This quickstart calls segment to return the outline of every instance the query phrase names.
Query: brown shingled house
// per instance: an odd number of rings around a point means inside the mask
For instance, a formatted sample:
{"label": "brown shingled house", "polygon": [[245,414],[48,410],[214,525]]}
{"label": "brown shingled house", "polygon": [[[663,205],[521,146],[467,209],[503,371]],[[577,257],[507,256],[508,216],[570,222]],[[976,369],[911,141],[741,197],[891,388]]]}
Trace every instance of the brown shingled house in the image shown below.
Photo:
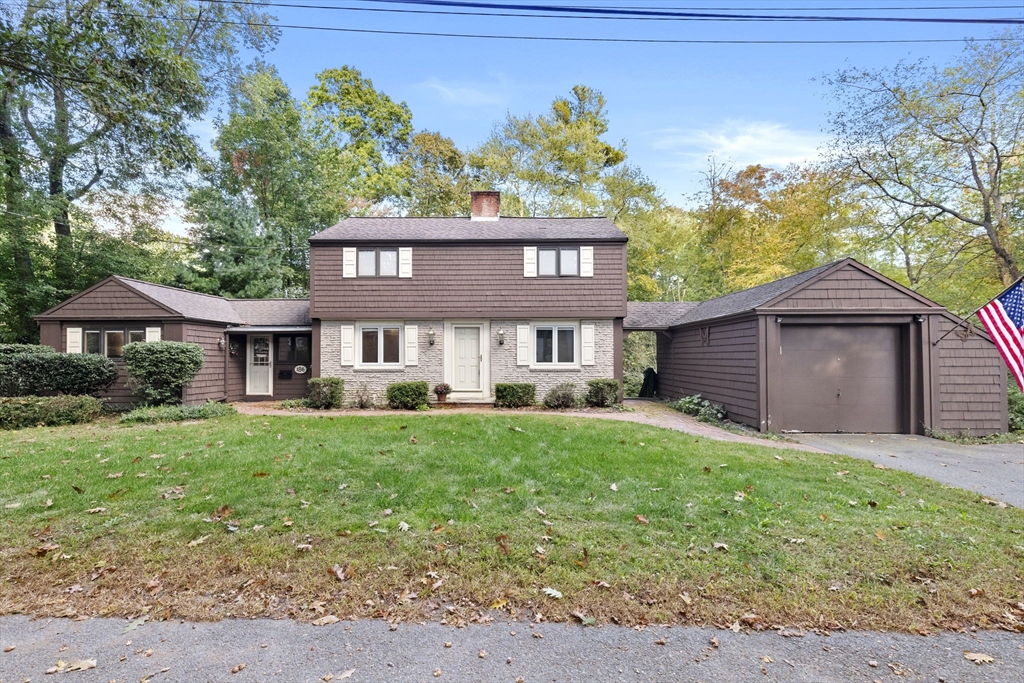
{"label": "brown shingled house", "polygon": [[[499,216],[497,193],[474,193],[470,218],[349,218],[310,238],[310,298],[306,300],[230,300],[113,276],[37,317],[43,343],[66,352],[101,353],[117,359],[125,342],[161,339],[199,342],[206,348],[206,366],[186,392],[185,401],[281,399],[304,396],[309,376],[343,377],[346,395],[381,403],[389,383],[414,380],[452,385],[452,401],[491,402],[496,382],[535,383],[539,397],[556,384],[622,376],[623,333],[645,330],[657,332],[660,394],[669,399],[698,393],[725,406],[730,418],[764,431],[872,432],[917,433],[932,430],[986,434],[1007,429],[1006,376],[1002,361],[988,337],[930,300],[849,259],[705,302],[626,303],[626,236],[605,218],[515,218]],[[132,402],[122,379],[109,395],[114,403]]]}
{"label": "brown shingled house", "polygon": [[674,398],[696,394],[726,406],[729,418],[765,431],[923,433],[929,430],[980,435],[1007,431],[1007,379],[1005,366],[988,336],[939,305],[849,258],[756,287],[699,303],[630,303],[624,330],[656,330],[660,396]]}

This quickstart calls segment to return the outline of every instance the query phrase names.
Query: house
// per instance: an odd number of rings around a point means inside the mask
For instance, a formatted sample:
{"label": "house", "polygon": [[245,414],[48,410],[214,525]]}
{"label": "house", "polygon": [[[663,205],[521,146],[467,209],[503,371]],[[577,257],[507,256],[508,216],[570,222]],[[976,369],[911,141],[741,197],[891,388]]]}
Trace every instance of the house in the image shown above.
{"label": "house", "polygon": [[[125,342],[163,339],[201,343],[206,350],[205,366],[184,396],[186,402],[283,399],[304,396],[308,377],[329,376],[345,379],[346,394],[382,403],[387,385],[401,380],[451,384],[453,401],[491,402],[496,382],[535,383],[539,396],[558,383],[622,377],[622,321],[626,314],[626,236],[605,218],[502,218],[498,192],[473,192],[470,218],[349,218],[310,238],[310,296],[308,300],[234,300],[113,276],[37,316],[42,343],[70,353],[102,353],[118,362]],[[133,399],[122,377],[107,396],[112,403],[127,404]]]}
{"label": "house", "polygon": [[702,302],[630,303],[624,329],[656,331],[660,395],[671,398],[697,394],[725,406],[729,418],[763,431],[922,433],[934,431],[980,435],[1007,431],[1007,376],[1004,364],[989,336],[944,308],[852,259],[846,259],[753,288]]}
{"label": "house", "polygon": [[[623,334],[655,331],[661,396],[673,399],[698,393],[725,406],[729,418],[763,431],[925,433],[929,430],[985,434],[1007,430],[1006,373],[1000,356],[988,336],[931,301],[849,258],[743,291],[702,302],[626,302],[626,236],[605,218],[518,218],[501,216],[497,192],[474,192],[469,218],[348,218],[310,238],[310,296],[308,300],[231,300],[113,276],[38,316],[42,342],[64,352],[105,354],[117,360],[125,342],[163,339],[198,342],[206,349],[206,365],[185,393],[185,402],[283,399],[305,396],[309,376],[342,377],[348,399],[383,403],[387,385],[401,380],[451,384],[453,401],[491,403],[496,382],[535,383],[539,397],[558,383],[622,377]],[[113,404],[133,402],[123,376],[107,396]]]}

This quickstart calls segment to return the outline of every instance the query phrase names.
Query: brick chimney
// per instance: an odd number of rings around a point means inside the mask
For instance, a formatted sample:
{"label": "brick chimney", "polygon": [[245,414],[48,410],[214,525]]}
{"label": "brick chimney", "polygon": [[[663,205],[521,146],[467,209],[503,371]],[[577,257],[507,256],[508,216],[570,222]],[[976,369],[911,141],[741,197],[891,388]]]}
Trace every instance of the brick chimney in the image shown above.
{"label": "brick chimney", "polygon": [[494,191],[471,191],[471,220],[490,221],[497,221],[499,218],[500,202],[500,192]]}

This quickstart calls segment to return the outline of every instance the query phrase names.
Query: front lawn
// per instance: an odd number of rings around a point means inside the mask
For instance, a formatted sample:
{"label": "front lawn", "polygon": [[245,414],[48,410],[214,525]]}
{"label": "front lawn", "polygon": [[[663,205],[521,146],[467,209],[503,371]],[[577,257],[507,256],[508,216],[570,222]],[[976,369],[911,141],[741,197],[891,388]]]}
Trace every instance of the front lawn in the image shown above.
{"label": "front lawn", "polygon": [[622,623],[676,622],[749,625],[756,627],[936,629],[1019,625],[1024,578],[1024,511],[988,504],[975,494],[850,458],[705,440],[644,425],[592,419],[516,414],[478,415],[430,413],[339,417],[225,417],[205,422],[126,427],[112,423],[0,433],[0,613],[140,615],[205,619],[229,616],[374,616],[399,619],[487,620],[492,606],[524,618],[617,620]]}

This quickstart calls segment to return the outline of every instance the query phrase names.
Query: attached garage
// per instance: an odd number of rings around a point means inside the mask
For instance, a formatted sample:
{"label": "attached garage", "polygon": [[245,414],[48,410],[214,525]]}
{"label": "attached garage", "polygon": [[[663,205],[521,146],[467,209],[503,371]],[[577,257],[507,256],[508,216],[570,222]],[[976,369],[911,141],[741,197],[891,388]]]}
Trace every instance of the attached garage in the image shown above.
{"label": "attached garage", "polygon": [[765,431],[816,432],[923,433],[929,430],[980,435],[1007,431],[1006,372],[999,354],[986,334],[931,301],[849,258],[734,294],[699,303],[630,303],[623,331],[649,330],[657,332],[659,395],[671,399],[697,394],[725,406],[730,419]]}

